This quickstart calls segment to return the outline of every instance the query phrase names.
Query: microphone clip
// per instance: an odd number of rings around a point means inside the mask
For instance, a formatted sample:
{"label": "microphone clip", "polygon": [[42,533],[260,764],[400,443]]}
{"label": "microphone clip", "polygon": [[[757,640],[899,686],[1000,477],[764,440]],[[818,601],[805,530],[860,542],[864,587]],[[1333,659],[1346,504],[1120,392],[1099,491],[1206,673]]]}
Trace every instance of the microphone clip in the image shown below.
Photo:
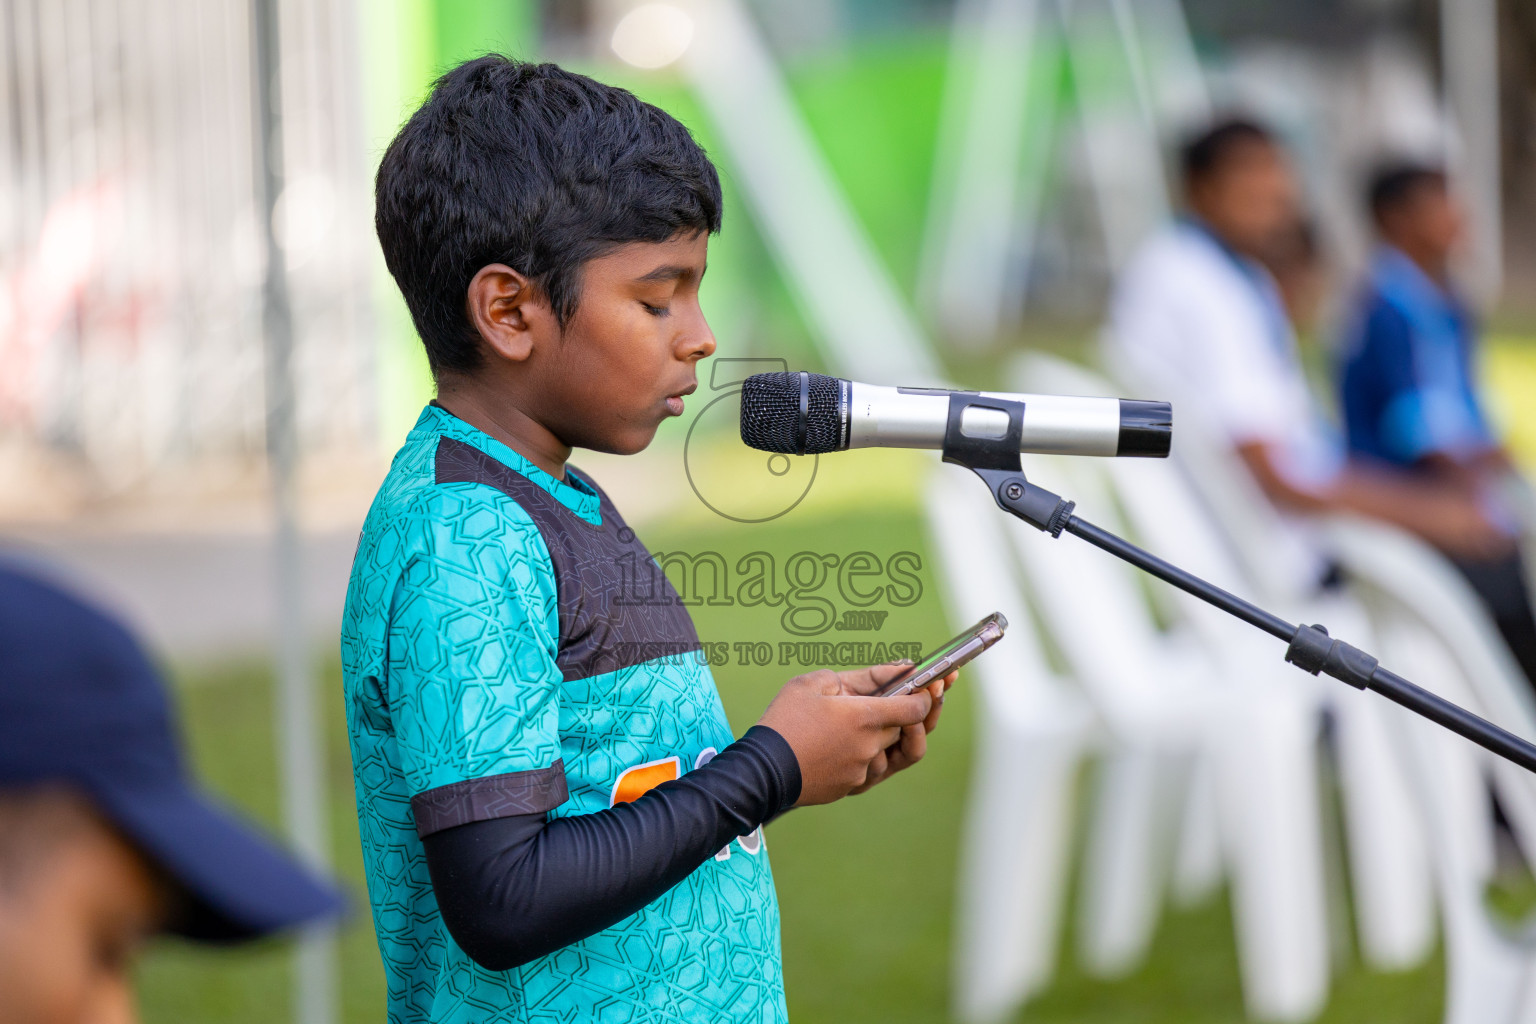
{"label": "microphone clip", "polygon": [[[955,392],[950,395],[947,421],[942,453],[943,461],[971,469],[985,482],[1000,507],[1038,529],[1059,537],[1076,505],[1054,493],[1030,483],[1023,472],[1020,454],[1025,403],[985,397],[972,393]],[[968,434],[962,429],[966,410],[973,407],[1006,413],[1008,426],[1002,433]]]}
{"label": "microphone clip", "polygon": [[[984,468],[1022,472],[1020,453],[1023,431],[1024,403],[1015,401],[984,397],[976,393],[952,392],[949,397],[947,420],[942,450],[942,460],[976,470]],[[964,431],[965,412],[973,408],[1004,413],[1007,417],[1007,427],[1000,435],[994,432],[969,434]]]}

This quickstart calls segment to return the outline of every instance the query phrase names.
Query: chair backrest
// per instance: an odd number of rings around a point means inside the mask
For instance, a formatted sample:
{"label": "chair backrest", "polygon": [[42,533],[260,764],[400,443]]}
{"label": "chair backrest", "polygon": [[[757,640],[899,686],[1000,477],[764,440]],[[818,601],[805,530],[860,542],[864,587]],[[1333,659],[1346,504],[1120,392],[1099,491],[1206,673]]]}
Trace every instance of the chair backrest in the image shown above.
{"label": "chair backrest", "polygon": [[[1175,437],[1170,461],[1226,533],[1230,547],[1259,597],[1273,602],[1303,599],[1316,584],[1312,574],[1317,559],[1298,535],[1297,528],[1277,511],[1218,429],[1203,416],[1201,397],[1183,394],[1171,380],[1156,385],[1166,390],[1156,397],[1172,402],[1174,409]],[[1112,347],[1105,347],[1104,367],[1115,385],[1108,393],[1139,394],[1149,385],[1119,361]]]}
{"label": "chair backrest", "polygon": [[1002,611],[1011,624],[1003,641],[964,670],[981,696],[957,897],[953,958],[955,1010],[961,1021],[988,1022],[1009,1018],[1023,1001],[1046,985],[1055,969],[1070,869],[1068,864],[1074,831],[1073,793],[1080,759],[1092,736],[1093,716],[1082,696],[1051,670],[1030,610],[1019,588],[1000,511],[977,479],[955,467],[943,467],[929,482],[925,505],[934,554],[951,622],[959,629],[994,611]]}
{"label": "chair backrest", "polygon": [[[1010,516],[1002,525],[1042,623],[1075,678],[1111,730],[1125,736],[1160,729],[1182,731],[1194,724],[1192,713],[1203,709],[1210,677],[1200,651],[1182,637],[1162,632],[1137,570],[1070,536],[1055,539]],[[1026,469],[1040,484],[1077,501],[1081,512],[1110,530],[1122,528],[1097,460],[1030,456]]]}
{"label": "chair backrest", "polygon": [[929,482],[925,509],[930,539],[936,553],[945,606],[954,629],[963,629],[993,611],[1001,611],[1010,623],[1003,642],[971,665],[991,709],[1010,715],[1025,715],[1079,703],[1080,699],[1050,666],[1029,605],[1019,587],[1008,539],[1003,530],[1004,513],[993,504],[984,486],[967,471],[954,466],[940,465]]}
{"label": "chair backrest", "polygon": [[[1128,524],[1144,545],[1177,561],[1182,567],[1229,590],[1247,586],[1250,582],[1223,531],[1194,492],[1178,463],[1167,460],[1109,459],[1102,464]],[[1012,384],[1022,389],[1085,395],[1114,395],[1116,385],[1075,363],[1033,352],[1014,363]],[[1188,602],[1200,603],[1194,598],[1180,594]],[[1183,448],[1181,430],[1178,447]]]}
{"label": "chair backrest", "polygon": [[[1156,554],[1205,579],[1241,596],[1252,596],[1260,589],[1253,584],[1247,568],[1229,541],[1228,531],[1194,490],[1180,467],[1165,460],[1125,459],[1094,460],[1079,470],[1092,470],[1101,476],[1120,512],[1131,538]],[[1227,679],[1274,675],[1270,670],[1277,657],[1273,640],[1189,594],[1161,582],[1147,582],[1152,597],[1190,629],[1224,666]],[[1030,354],[1014,363],[1012,385],[1026,391],[1091,395],[1113,395],[1116,386],[1082,367],[1048,355]],[[1084,508],[1086,518],[1100,513],[1096,507],[1091,514]],[[1294,687],[1302,681],[1288,680]]]}
{"label": "chair backrest", "polygon": [[[1390,615],[1408,614],[1444,646],[1460,672],[1442,673],[1428,683],[1419,679],[1413,664],[1390,665],[1408,678],[1526,738],[1536,740],[1536,695],[1469,585],[1444,558],[1417,538],[1384,523],[1342,517],[1329,521],[1327,535],[1351,580],[1364,586],[1367,598]],[[1488,768],[1523,854],[1536,865],[1536,776],[1478,750],[1477,757]]]}

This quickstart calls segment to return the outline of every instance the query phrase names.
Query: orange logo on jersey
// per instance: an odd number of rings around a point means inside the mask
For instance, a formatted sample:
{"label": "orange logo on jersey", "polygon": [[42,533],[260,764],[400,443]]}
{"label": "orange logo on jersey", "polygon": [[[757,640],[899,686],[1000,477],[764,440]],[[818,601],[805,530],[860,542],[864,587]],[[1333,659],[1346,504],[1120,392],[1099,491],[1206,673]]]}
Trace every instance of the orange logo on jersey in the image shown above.
{"label": "orange logo on jersey", "polygon": [[611,806],[634,801],[648,791],[665,782],[677,779],[680,775],[680,763],[677,755],[626,769],[619,777],[614,786],[610,802]]}
{"label": "orange logo on jersey", "polygon": [[[609,806],[631,802],[663,783],[680,778],[680,759],[677,755],[631,767],[621,773],[614,786]],[[762,831],[760,826],[747,835],[735,839],[748,854],[757,855],[762,848],[763,842]],[[712,760],[718,751],[713,747],[707,747],[697,756],[693,768],[697,769]],[[714,860],[727,860],[730,856],[730,849],[728,844],[714,855]]]}

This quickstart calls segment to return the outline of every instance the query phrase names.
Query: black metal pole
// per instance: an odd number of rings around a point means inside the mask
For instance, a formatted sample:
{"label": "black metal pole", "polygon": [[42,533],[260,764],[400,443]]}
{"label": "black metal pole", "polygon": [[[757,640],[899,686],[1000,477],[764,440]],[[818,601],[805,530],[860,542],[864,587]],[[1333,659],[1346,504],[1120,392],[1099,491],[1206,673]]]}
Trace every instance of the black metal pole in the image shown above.
{"label": "black metal pole", "polygon": [[944,459],[971,469],[986,482],[1000,508],[1054,537],[1067,532],[1287,643],[1285,659],[1311,674],[1326,674],[1360,689],[1369,689],[1528,770],[1536,772],[1536,745],[1385,669],[1369,654],[1331,637],[1321,625],[1296,625],[1216,586],[1073,514],[1074,504],[1049,491],[1028,482],[1019,463],[1017,450],[994,450],[959,437],[953,443],[947,435]]}
{"label": "black metal pole", "polygon": [[1377,667],[1368,685],[1370,689],[1426,718],[1531,771],[1536,772],[1536,747],[1519,737],[1383,668]]}
{"label": "black metal pole", "polygon": [[1296,632],[1296,626],[1269,612],[1165,561],[1111,533],[1075,516],[1070,516],[1063,529],[1155,576],[1288,643]]}
{"label": "black metal pole", "polygon": [[[1536,771],[1536,746],[1504,729],[1380,666],[1373,666],[1363,686],[1531,771]],[[1113,534],[1074,515],[1068,517],[1062,531],[1074,535],[1280,639],[1291,642],[1301,628],[1163,560]]]}

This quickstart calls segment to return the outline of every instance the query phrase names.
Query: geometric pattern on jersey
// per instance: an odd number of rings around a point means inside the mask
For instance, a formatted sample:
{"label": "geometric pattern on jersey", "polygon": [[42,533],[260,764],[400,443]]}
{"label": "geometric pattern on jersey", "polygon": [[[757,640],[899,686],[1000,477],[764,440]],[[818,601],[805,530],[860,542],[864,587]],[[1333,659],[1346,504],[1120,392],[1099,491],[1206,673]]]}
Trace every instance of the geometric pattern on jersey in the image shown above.
{"label": "geometric pattern on jersey", "polygon": [[[654,902],[613,927],[508,972],[489,972],[469,959],[446,932],[432,891],[412,798],[429,825],[545,809],[552,818],[607,809],[617,781],[628,768],[673,757],[688,771],[733,741],[712,675],[699,656],[694,626],[659,569],[597,486],[577,472],[557,480],[494,439],[434,405],[426,408],[395,458],[364,523],[349,584],[341,643],[349,736],[368,890],[387,984],[391,1024],[600,1021],[628,1022],[785,1021],[777,905],[766,849],[756,838],[734,842]],[[634,601],[637,579],[650,597]]]}

